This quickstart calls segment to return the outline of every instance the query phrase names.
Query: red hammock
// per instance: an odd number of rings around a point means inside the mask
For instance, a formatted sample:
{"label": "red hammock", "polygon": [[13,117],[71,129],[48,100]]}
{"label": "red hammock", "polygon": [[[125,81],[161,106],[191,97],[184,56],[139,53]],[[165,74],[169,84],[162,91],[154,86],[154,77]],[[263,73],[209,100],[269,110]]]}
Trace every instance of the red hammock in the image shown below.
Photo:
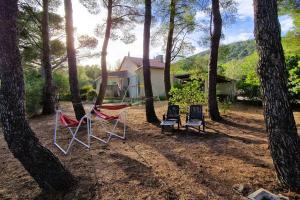
{"label": "red hammock", "polygon": [[93,110],[96,115],[101,118],[108,121],[113,120],[119,119],[119,116],[111,116],[104,113],[100,111],[95,108]]}
{"label": "red hammock", "polygon": [[61,113],[60,117],[60,121],[64,126],[71,127],[77,127],[79,125],[79,121],[68,116]]}
{"label": "red hammock", "polygon": [[125,104],[112,105],[114,104],[107,104],[105,105],[99,105],[95,106],[95,108],[100,109],[114,110],[118,110],[123,109],[130,106],[127,105]]}

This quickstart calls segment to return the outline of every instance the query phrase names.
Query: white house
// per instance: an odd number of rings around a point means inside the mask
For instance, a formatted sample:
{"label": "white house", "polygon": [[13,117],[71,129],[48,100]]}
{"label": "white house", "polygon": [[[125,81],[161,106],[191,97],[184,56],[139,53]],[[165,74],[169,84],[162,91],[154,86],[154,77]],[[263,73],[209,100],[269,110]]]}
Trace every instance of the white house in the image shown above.
{"label": "white house", "polygon": [[[106,97],[120,97],[124,95],[127,90],[127,96],[131,98],[139,98],[145,96],[144,91],[143,66],[143,59],[141,58],[133,57],[129,56],[125,56],[118,70],[119,71],[108,72],[108,85],[106,93]],[[155,96],[165,96],[164,79],[164,69],[165,65],[163,61],[163,56],[159,55],[154,59],[150,59],[150,66],[151,78],[153,94]],[[99,77],[97,85],[97,92],[101,82],[101,77]]]}

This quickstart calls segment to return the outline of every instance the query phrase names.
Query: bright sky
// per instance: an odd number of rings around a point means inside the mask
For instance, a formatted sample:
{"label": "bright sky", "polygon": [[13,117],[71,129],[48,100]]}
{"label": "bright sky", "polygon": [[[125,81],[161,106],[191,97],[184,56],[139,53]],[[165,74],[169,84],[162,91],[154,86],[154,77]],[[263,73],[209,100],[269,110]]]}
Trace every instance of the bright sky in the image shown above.
{"label": "bright sky", "polygon": [[[226,36],[222,42],[224,44],[232,43],[232,42],[248,40],[253,38],[253,31],[254,27],[253,20],[253,8],[251,0],[237,0],[239,4],[238,9],[238,18],[235,23],[226,28],[223,32]],[[110,67],[114,67],[125,56],[130,52],[130,56],[142,57],[143,51],[143,25],[137,25],[134,31],[136,35],[137,40],[133,43],[127,45],[120,41],[114,41],[110,40],[108,50],[107,59]],[[95,37],[94,30],[97,24],[102,23],[106,17],[106,12],[104,8],[99,15],[93,15],[88,12],[78,1],[73,1],[73,8],[74,26],[76,29],[76,36],[87,34]],[[283,35],[289,30],[293,28],[293,23],[292,19],[288,16],[280,16],[280,20],[282,32]],[[161,49],[161,47],[150,47],[150,56],[153,57],[160,54],[164,54]],[[96,64],[100,65],[100,58],[95,58],[87,60],[82,60],[80,64]],[[99,44],[97,50],[99,53],[102,45],[102,38],[97,38]],[[193,53],[197,53],[205,49],[196,44],[196,51]],[[64,16],[64,10],[62,5],[59,9],[59,13]],[[197,41],[197,35],[194,35],[195,39]],[[199,13],[199,17],[201,17],[201,13]]]}

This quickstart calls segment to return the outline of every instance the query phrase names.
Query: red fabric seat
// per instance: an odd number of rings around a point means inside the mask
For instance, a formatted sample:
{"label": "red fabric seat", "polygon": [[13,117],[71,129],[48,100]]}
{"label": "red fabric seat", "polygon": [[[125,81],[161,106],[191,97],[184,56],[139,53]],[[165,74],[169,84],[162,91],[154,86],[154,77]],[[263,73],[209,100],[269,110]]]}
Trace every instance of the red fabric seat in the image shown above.
{"label": "red fabric seat", "polygon": [[113,120],[119,119],[119,116],[111,116],[104,113],[96,109],[93,109],[95,114],[99,117],[103,119],[108,121]]}
{"label": "red fabric seat", "polygon": [[125,104],[112,105],[114,104],[108,104],[106,105],[96,106],[97,109],[101,109],[114,110],[118,110],[123,109],[129,106]]}
{"label": "red fabric seat", "polygon": [[71,127],[77,127],[79,125],[79,121],[76,119],[74,119],[66,115],[62,114],[60,116],[60,121],[64,126]]}

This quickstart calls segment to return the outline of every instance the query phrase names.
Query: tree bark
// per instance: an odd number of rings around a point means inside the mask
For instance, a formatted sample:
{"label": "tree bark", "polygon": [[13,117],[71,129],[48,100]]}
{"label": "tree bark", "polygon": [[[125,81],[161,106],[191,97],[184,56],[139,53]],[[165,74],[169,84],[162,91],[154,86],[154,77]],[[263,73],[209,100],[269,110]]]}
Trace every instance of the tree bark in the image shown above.
{"label": "tree bark", "polygon": [[292,190],[300,192],[300,139],[297,133],[297,130],[293,114],[288,97],[287,76],[284,54],[281,42],[281,34],[277,11],[277,0],[254,0],[255,30],[255,36],[258,53],[260,58],[257,69],[260,78],[263,95],[263,101],[265,122],[269,140],[270,151],[277,174],[278,179],[282,185],[287,187]]}
{"label": "tree bark", "polygon": [[108,0],[107,10],[108,10],[106,22],[106,28],[105,35],[102,47],[101,58],[101,82],[98,95],[96,100],[95,105],[102,105],[105,95],[107,86],[108,78],[107,68],[107,64],[106,60],[108,43],[110,38],[112,22],[112,5],[113,1],[112,0]]}
{"label": "tree bark", "polygon": [[208,87],[208,106],[210,118],[215,121],[217,121],[221,120],[221,118],[218,107],[217,97],[216,93],[217,77],[218,54],[219,45],[221,36],[222,26],[222,20],[220,12],[219,4],[219,0],[212,0],[212,11],[213,27],[213,31],[211,37],[211,45],[210,49],[211,49],[209,65]]}
{"label": "tree bark", "polygon": [[47,0],[43,0],[43,6],[42,27],[42,39],[43,43],[42,52],[42,64],[45,81],[44,85],[43,96],[43,109],[42,114],[46,115],[55,113],[55,100],[53,91],[52,74],[52,70],[50,60],[49,30],[49,1]]}
{"label": "tree bark", "polygon": [[80,93],[78,79],[77,71],[76,54],[74,46],[74,35],[73,20],[72,1],[70,0],[64,0],[65,11],[66,29],[66,35],[67,53],[68,61],[69,73],[69,77],[70,89],[72,98],[72,102],[74,110],[77,120],[79,120],[85,115],[85,111],[83,107],[82,102],[80,97]]}
{"label": "tree bark", "polygon": [[169,29],[167,41],[166,54],[165,62],[164,77],[165,90],[167,99],[169,99],[169,93],[171,88],[170,73],[171,57],[173,45],[173,38],[174,28],[175,24],[174,24],[176,12],[176,0],[171,0],[170,5],[170,12]]}
{"label": "tree bark", "polygon": [[29,173],[36,181],[42,189],[49,190],[66,190],[72,186],[74,182],[73,176],[69,173],[55,156],[47,149],[42,146],[27,122],[25,117],[24,98],[24,86],[23,71],[21,63],[20,53],[18,47],[18,33],[16,24],[18,11],[17,0],[0,0],[0,76],[1,80],[0,93],[0,116],[5,139],[11,152],[13,153],[14,157],[18,159]]}
{"label": "tree bark", "polygon": [[143,68],[144,84],[146,100],[146,117],[148,122],[153,123],[159,122],[155,112],[153,100],[153,95],[151,79],[150,63],[149,58],[150,38],[150,31],[152,14],[151,13],[152,8],[151,4],[151,0],[145,0],[145,18],[144,22],[143,45]]}

